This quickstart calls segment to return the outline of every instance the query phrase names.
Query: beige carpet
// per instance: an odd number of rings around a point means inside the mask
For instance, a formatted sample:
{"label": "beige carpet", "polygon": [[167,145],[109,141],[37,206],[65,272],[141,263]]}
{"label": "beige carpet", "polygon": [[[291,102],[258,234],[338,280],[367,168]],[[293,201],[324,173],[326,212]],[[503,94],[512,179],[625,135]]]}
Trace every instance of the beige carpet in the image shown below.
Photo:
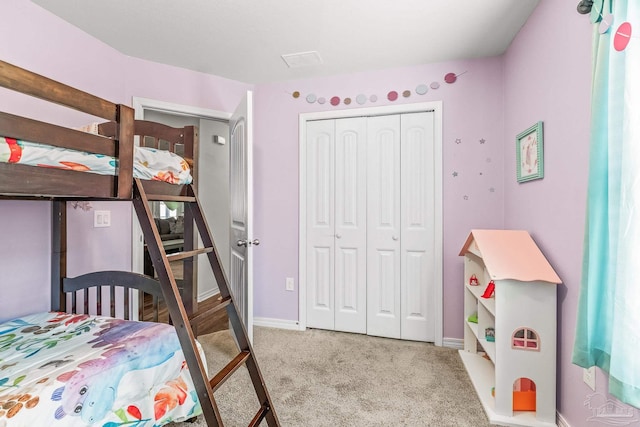
{"label": "beige carpet", "polygon": [[[315,330],[302,332],[265,328],[254,328],[254,350],[282,427],[431,426],[487,426],[488,422],[456,350],[437,347],[431,344],[395,340],[352,334]],[[241,368],[216,394],[225,427],[247,426],[259,406],[245,368]],[[235,345],[227,330],[197,338],[205,349],[211,374],[217,372],[237,354]],[[172,427],[206,427],[204,419],[200,416],[195,423],[176,423]]]}

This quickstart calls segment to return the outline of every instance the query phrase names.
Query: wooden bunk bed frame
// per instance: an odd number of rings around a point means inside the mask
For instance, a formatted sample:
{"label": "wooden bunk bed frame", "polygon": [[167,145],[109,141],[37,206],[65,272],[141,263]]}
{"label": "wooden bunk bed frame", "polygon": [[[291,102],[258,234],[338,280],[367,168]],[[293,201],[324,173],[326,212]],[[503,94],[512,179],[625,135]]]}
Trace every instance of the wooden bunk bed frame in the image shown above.
{"label": "wooden bunk bed frame", "polygon": [[[75,295],[94,287],[110,287],[111,302],[115,300],[114,287],[137,289],[164,299],[184,353],[208,426],[223,425],[213,393],[243,364],[248,370],[261,406],[248,426],[258,426],[264,418],[270,427],[280,425],[233,298],[193,185],[178,185],[155,181],[146,181],[134,177],[134,136],[140,136],[141,145],[156,144],[167,140],[171,151],[193,160],[197,155],[197,130],[193,127],[176,129],[157,123],[134,120],[134,110],[126,105],[116,104],[0,60],[0,86],[104,119],[107,123],[100,126],[100,136],[6,113],[0,111],[0,135],[12,138],[115,157],[118,165],[116,177],[90,173],[5,163],[0,163],[0,199],[43,199],[52,201],[52,241],[51,310],[72,312],[76,310]],[[70,200],[129,200],[133,202],[159,280],[129,272],[114,271],[90,273],[76,278],[66,278],[66,202]],[[198,254],[207,254],[221,293],[222,302],[211,310],[226,308],[240,353],[222,370],[210,380],[197,350],[191,322],[210,313],[195,313],[195,291],[192,280],[183,300],[170,267],[169,261],[194,259]],[[151,200],[177,201],[185,204],[185,251],[177,254],[166,255],[149,206]],[[185,262],[185,279],[193,276],[193,263]],[[199,232],[204,248],[195,248],[194,231]],[[115,317],[115,308],[111,306],[111,315]]]}

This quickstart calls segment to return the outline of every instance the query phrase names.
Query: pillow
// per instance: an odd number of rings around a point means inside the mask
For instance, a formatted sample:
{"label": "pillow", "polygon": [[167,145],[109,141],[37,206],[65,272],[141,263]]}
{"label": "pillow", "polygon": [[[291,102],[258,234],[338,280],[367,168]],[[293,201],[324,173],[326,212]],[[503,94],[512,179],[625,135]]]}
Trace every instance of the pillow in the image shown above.
{"label": "pillow", "polygon": [[162,234],[169,234],[171,231],[171,224],[169,220],[165,219],[158,219],[158,225],[159,233]]}
{"label": "pillow", "polygon": [[171,222],[170,227],[170,232],[174,234],[179,234],[184,233],[184,216],[180,216],[175,219],[176,220]]}

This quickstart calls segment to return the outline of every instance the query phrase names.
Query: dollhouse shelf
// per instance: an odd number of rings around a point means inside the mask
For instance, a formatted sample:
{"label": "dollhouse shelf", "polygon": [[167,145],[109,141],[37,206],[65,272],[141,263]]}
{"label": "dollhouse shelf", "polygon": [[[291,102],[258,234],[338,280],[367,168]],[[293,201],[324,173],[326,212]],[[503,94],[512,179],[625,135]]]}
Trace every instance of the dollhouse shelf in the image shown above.
{"label": "dollhouse shelf", "polygon": [[[556,390],[556,285],[561,281],[528,233],[520,230],[472,230],[460,253],[464,258],[464,350],[460,350],[460,356],[491,424],[510,426],[556,426],[556,410],[555,406]],[[535,410],[514,411],[514,396],[521,391],[521,384],[526,384],[535,383]],[[489,298],[481,297],[490,281],[495,282],[495,294]],[[486,339],[487,330],[494,330],[494,342]],[[478,286],[472,286],[470,278],[474,275],[478,280]],[[477,323],[470,321],[470,317],[476,317]]]}

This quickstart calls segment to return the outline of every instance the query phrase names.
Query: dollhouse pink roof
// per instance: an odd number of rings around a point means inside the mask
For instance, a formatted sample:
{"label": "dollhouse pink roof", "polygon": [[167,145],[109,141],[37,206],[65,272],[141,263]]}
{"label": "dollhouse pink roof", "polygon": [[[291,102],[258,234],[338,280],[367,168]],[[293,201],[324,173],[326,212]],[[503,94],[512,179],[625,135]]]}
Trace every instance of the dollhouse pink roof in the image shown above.
{"label": "dollhouse pink roof", "polygon": [[459,254],[461,256],[469,252],[481,257],[491,279],[497,280],[512,279],[520,281],[543,281],[557,284],[562,282],[527,231],[521,230],[482,230],[476,229],[471,232]]}

